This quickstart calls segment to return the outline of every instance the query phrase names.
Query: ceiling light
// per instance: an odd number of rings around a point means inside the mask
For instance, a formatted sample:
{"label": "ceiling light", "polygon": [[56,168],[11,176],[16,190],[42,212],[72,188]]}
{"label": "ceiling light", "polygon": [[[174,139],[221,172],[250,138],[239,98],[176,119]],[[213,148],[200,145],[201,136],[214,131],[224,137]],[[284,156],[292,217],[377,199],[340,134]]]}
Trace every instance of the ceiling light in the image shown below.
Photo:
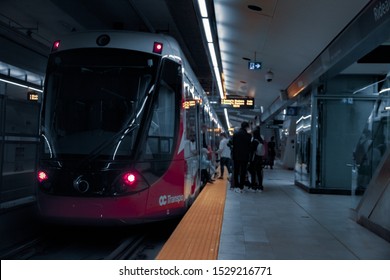
{"label": "ceiling light", "polygon": [[218,64],[215,50],[214,45],[213,43],[208,43],[209,52],[211,57],[213,67],[218,67]]}
{"label": "ceiling light", "polygon": [[209,43],[213,42],[211,30],[208,18],[203,18],[202,20],[205,33],[207,42]]}
{"label": "ceiling light", "polygon": [[222,83],[219,70],[218,66],[214,66],[214,71],[217,84],[219,91],[219,92],[221,99],[224,99],[225,98],[223,89],[222,84]]}
{"label": "ceiling light", "polygon": [[208,17],[207,9],[206,5],[205,0],[198,0],[198,3],[200,11],[202,17]]}
{"label": "ceiling light", "polygon": [[33,90],[39,92],[43,92],[43,90],[33,87],[28,86],[23,84],[14,82],[0,78],[0,82],[3,82],[14,85],[25,88]]}
{"label": "ceiling light", "polygon": [[244,60],[250,61],[252,59],[245,57],[241,58]]}
{"label": "ceiling light", "polygon": [[[205,0],[197,0],[201,16],[202,17],[203,27],[208,45],[209,53],[210,55],[215,77],[217,83],[217,87],[219,91],[221,98],[224,98],[224,93],[222,85],[221,76],[219,69],[217,57],[213,42],[213,38],[208,17],[207,8]],[[215,43],[218,44],[218,42]]]}
{"label": "ceiling light", "polygon": [[230,124],[228,115],[227,108],[224,108],[224,112],[227,125],[228,125],[228,126],[229,131],[231,127]]}

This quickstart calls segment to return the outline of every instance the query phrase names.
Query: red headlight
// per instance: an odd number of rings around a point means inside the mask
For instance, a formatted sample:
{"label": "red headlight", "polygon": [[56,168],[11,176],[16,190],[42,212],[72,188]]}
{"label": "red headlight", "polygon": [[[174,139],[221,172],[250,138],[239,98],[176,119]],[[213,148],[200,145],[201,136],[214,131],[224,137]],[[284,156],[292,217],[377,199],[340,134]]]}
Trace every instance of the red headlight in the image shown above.
{"label": "red headlight", "polygon": [[52,51],[55,51],[59,49],[60,45],[60,40],[56,41],[55,41],[52,46]]}
{"label": "red headlight", "polygon": [[159,54],[161,54],[163,49],[163,44],[159,42],[154,42],[153,48],[153,52]]}
{"label": "red headlight", "polygon": [[148,188],[149,186],[144,177],[137,170],[131,169],[133,170],[128,170],[118,176],[112,186],[112,193],[115,195],[124,195],[139,192]]}
{"label": "red headlight", "polygon": [[48,180],[48,176],[46,172],[42,171],[38,171],[37,177],[39,182],[41,183],[47,180]]}
{"label": "red headlight", "polygon": [[136,182],[136,178],[135,174],[131,173],[126,173],[122,178],[124,183],[129,186],[135,185],[133,184]]}

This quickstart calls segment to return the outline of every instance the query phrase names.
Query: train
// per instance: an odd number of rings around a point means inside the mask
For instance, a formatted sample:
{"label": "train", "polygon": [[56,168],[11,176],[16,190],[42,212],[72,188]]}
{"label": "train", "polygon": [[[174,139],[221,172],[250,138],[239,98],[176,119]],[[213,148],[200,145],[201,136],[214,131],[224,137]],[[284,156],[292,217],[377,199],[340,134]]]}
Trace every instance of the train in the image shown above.
{"label": "train", "polygon": [[221,123],[206,94],[196,77],[176,40],[168,35],[126,31],[89,31],[71,33],[54,42],[48,59],[40,118],[40,143],[37,174],[37,204],[41,218],[47,221],[80,224],[125,225],[153,222],[182,216],[194,202],[205,183],[201,178],[200,161],[202,143],[206,139],[211,150],[215,149],[217,134],[223,130]]}

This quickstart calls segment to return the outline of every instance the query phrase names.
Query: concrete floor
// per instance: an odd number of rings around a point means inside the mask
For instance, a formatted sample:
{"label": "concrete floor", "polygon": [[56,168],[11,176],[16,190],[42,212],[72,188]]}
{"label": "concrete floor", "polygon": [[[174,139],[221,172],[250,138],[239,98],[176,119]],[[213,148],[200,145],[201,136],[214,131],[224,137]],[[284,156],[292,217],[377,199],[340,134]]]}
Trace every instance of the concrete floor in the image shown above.
{"label": "concrete floor", "polygon": [[366,260],[375,259],[390,260],[390,243],[370,231],[353,220],[353,210],[357,205],[362,196],[311,194],[294,185],[294,172],[277,166],[273,169],[264,169],[264,191],[260,193],[245,192],[241,194],[228,190],[226,199],[218,259],[223,260],[253,260],[257,259],[276,260],[351,260],[362,259]]}

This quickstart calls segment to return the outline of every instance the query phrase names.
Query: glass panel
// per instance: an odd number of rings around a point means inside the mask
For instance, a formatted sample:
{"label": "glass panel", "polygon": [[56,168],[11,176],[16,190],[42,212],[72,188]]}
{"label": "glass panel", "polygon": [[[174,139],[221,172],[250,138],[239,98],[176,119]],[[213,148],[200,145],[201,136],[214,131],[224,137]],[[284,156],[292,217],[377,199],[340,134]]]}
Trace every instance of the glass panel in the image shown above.
{"label": "glass panel", "polygon": [[17,174],[23,172],[33,172],[35,168],[36,156],[36,144],[20,143],[6,143],[4,148],[3,167],[3,175]]}
{"label": "glass panel", "polygon": [[312,120],[311,103],[311,99],[307,98],[306,102],[300,107],[296,122],[296,150],[295,177],[295,182],[302,184],[306,187],[310,187],[310,183],[311,153],[311,136],[312,132],[311,125]]}
{"label": "glass panel", "polygon": [[45,91],[46,98],[44,106],[44,123],[45,153],[55,157],[59,157],[67,155],[78,155],[129,156],[133,148],[135,136],[143,112],[145,108],[145,100],[157,71],[158,59],[152,55],[133,51],[108,49],[82,49],[58,53],[51,57],[48,64],[47,83]]}
{"label": "glass panel", "polygon": [[[4,97],[2,94],[2,90],[4,87],[4,83],[0,82],[0,172],[2,172],[3,158],[3,147],[4,143],[3,126],[4,124],[3,113],[5,110],[3,109],[5,105],[4,104]],[[2,198],[3,183],[3,179],[1,175],[0,180],[0,198]]]}
{"label": "glass panel", "polygon": [[173,153],[175,134],[178,124],[179,108],[181,99],[179,97],[180,95],[181,75],[179,70],[181,66],[171,61],[167,60],[164,62],[163,73],[161,83],[158,91],[157,98],[154,102],[150,127],[148,133],[147,144],[145,154],[147,158],[151,156],[153,159],[166,160],[171,159]]}
{"label": "glass panel", "polygon": [[314,149],[312,155],[313,159],[312,164],[316,168],[315,173],[311,175],[312,180],[311,184],[320,191],[328,191],[332,193],[350,194],[352,183],[354,179],[351,168],[353,165],[353,151],[375,102],[378,91],[378,78],[373,76],[351,75],[338,75],[326,83],[326,87],[322,93],[315,96],[315,102],[317,109],[318,122],[312,121],[318,124],[313,128],[317,134],[313,136],[314,141],[311,143]]}
{"label": "glass panel", "polygon": [[4,146],[4,154],[0,156],[2,156],[3,166],[2,174],[1,178],[2,182],[0,200],[3,202],[17,199],[32,195],[34,194],[36,184],[35,175],[36,151],[37,144],[33,143],[6,143]]}
{"label": "glass panel", "polygon": [[390,143],[390,127],[389,123],[390,113],[390,101],[389,80],[388,78],[380,90],[380,93],[357,144],[353,154],[357,170],[356,194],[360,194],[364,192],[384,154]]}
{"label": "glass panel", "polygon": [[6,104],[5,127],[5,134],[10,135],[27,135],[38,136],[38,131],[39,109],[40,109],[39,105],[36,103],[19,102],[8,99]]}

